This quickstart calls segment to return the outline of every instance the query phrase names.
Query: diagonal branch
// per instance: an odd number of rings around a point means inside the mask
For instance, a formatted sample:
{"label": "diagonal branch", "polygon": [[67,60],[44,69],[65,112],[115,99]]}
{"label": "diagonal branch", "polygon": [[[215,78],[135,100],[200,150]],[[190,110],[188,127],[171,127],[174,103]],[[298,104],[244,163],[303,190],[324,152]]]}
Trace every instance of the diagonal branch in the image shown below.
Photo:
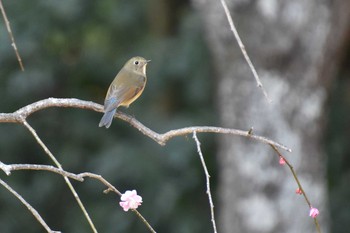
{"label": "diagonal branch", "polygon": [[197,151],[199,155],[202,166],[203,167],[206,179],[206,185],[207,191],[206,191],[208,196],[210,209],[211,216],[211,220],[213,227],[214,233],[217,233],[216,220],[215,222],[214,211],[214,206],[213,202],[212,197],[210,186],[210,176],[205,162],[204,157],[201,150],[201,144],[199,140],[198,139],[196,132],[193,132],[193,137],[196,143],[197,149]]}
{"label": "diagonal branch", "polygon": [[[251,130],[245,131],[236,129],[208,126],[198,126],[188,127],[172,130],[162,134],[160,134],[150,129],[133,117],[119,111],[115,116],[116,117],[127,122],[148,137],[152,139],[161,145],[165,145],[167,141],[175,137],[191,134],[194,132],[201,133],[207,133],[228,134],[246,137],[269,145],[273,145],[286,151],[291,152],[291,149],[277,142],[265,137],[252,134]],[[28,105],[12,113],[0,113],[0,122],[13,123],[23,123],[28,116],[40,110],[52,107],[64,107],[86,109],[101,112],[103,111],[103,106],[94,102],[71,98],[48,98]]]}
{"label": "diagonal branch", "polygon": [[251,70],[257,83],[257,85],[262,91],[265,97],[270,104],[272,101],[268,96],[268,95],[261,81],[260,80],[259,76],[250,58],[247,53],[244,45],[239,35],[235,26],[231,15],[225,0],[220,0],[223,7],[228,21],[232,32],[233,32],[234,36],[236,39],[243,55]]}
{"label": "diagonal branch", "polygon": [[22,60],[18,51],[13,34],[11,29],[9,20],[8,19],[4,8],[2,2],[2,0],[0,0],[0,9],[3,16],[4,21],[10,38],[12,43],[11,44],[14,49],[16,56],[20,66],[21,70],[24,71],[24,67],[22,61]]}
{"label": "diagonal branch", "polygon": [[61,233],[58,231],[53,231],[46,223],[37,211],[19,194],[13,189],[5,182],[1,179],[0,180],[0,184],[10,192],[26,206],[27,208],[38,221],[45,229],[48,233]]}

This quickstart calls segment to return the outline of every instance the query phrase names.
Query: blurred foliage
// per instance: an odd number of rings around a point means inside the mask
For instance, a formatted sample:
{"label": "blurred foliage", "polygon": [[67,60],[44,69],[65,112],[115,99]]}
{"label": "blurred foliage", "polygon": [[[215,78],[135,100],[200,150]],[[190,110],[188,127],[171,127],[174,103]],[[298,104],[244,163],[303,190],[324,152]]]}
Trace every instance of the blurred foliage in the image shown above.
{"label": "blurred foliage", "polygon": [[[142,97],[128,109],[122,108],[120,110],[132,115],[149,127],[158,132],[165,132],[171,129],[193,125],[215,125],[213,102],[214,80],[211,75],[210,61],[198,15],[192,10],[188,1],[137,0],[133,1],[123,0],[64,0],[60,1],[46,0],[30,1],[19,0],[15,1],[3,1],[26,71],[21,73],[4,24],[0,23],[0,112],[12,112],[23,106],[47,97],[77,98],[102,103],[109,84],[126,60],[138,54],[152,60],[147,70],[148,82]],[[145,201],[139,210],[158,232],[212,232],[207,197],[205,190],[205,179],[191,135],[187,137],[174,139],[163,148],[122,121],[115,119],[110,129],[99,128],[98,123],[103,114],[79,109],[53,108],[35,113],[28,119],[39,135],[61,163],[66,170],[77,173],[87,171],[100,174],[123,192],[128,189],[136,189]],[[91,232],[87,222],[69,190],[61,177],[47,172],[18,171],[7,177],[1,173],[1,178],[7,182],[38,210],[52,229],[67,232]],[[93,180],[87,180],[83,183],[73,181],[99,232],[149,232],[142,222],[131,213],[124,213],[118,204],[119,198],[112,194],[105,195],[101,184]],[[12,124],[0,124],[0,160],[5,163],[24,163],[53,164],[23,126]],[[0,188],[0,218],[1,232],[45,232],[41,226],[19,201],[3,188]],[[215,180],[214,135],[199,135],[211,174],[215,191]]]}
{"label": "blurred foliage", "polygon": [[328,126],[325,141],[328,158],[328,180],[330,208],[331,222],[331,228],[330,232],[345,233],[349,232],[349,228],[343,226],[349,226],[350,212],[350,204],[349,200],[350,194],[350,188],[349,184],[350,176],[350,110],[350,78],[350,45],[347,41],[347,57],[345,58],[338,75],[338,79],[333,84],[328,104],[329,108],[327,119],[328,119]]}

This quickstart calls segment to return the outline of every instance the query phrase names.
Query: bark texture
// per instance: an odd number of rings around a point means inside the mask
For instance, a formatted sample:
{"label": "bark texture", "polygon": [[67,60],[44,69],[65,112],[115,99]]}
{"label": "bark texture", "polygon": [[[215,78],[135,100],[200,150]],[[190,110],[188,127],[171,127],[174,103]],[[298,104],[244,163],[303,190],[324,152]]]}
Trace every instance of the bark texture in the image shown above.
{"label": "bark texture", "polygon": [[[320,80],[325,62],[326,47],[332,23],[332,8],[331,1],[301,0],[290,1],[266,0],[227,0],[235,25],[248,52],[273,103],[268,104],[260,89],[256,87],[256,82],[244,59],[234,38],[219,0],[191,0],[202,16],[207,38],[216,72],[217,84],[217,102],[221,126],[245,129],[254,128],[254,132],[267,136],[292,148],[292,153],[283,152],[295,168],[302,184],[311,201],[312,205],[320,210],[319,222],[323,233],[328,231],[328,218],[325,171],[325,157],[321,141],[322,129],[321,119],[325,100],[327,95],[324,83]],[[219,139],[218,161],[219,165],[219,204],[217,209],[219,216],[218,230],[222,233],[240,232],[259,233],[283,232],[287,233],[316,232],[313,220],[308,216],[309,210],[302,196],[295,195],[296,184],[287,167],[281,167],[278,163],[278,158],[269,147],[246,140],[224,136]]]}

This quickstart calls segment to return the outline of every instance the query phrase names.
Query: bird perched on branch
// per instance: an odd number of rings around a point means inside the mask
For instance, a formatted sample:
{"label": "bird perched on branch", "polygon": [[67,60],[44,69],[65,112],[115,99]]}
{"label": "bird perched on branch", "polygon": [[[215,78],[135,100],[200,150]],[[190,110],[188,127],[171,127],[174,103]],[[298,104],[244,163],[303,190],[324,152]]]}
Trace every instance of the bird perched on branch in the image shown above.
{"label": "bird perched on branch", "polygon": [[106,126],[104,127],[109,128],[112,122],[114,116],[118,107],[121,106],[129,107],[129,105],[137,99],[142,93],[145,87],[147,79],[146,74],[146,66],[149,61],[142,57],[134,57],[129,60],[126,63],[116,76],[112,82],[109,88],[105,98],[104,105],[104,114],[99,124],[99,127]]}

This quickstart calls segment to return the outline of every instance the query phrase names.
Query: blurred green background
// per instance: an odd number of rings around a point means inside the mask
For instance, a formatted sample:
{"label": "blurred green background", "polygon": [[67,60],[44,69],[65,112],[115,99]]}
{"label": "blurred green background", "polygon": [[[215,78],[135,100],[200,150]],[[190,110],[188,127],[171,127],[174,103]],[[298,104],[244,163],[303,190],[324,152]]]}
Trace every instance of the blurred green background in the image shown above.
{"label": "blurred green background", "polygon": [[[0,112],[12,112],[30,103],[50,97],[75,98],[102,103],[109,84],[122,66],[130,57],[139,55],[152,60],[147,69],[148,82],[144,93],[129,109],[121,108],[120,110],[134,116],[151,129],[162,133],[172,129],[194,125],[219,125],[214,102],[216,84],[200,18],[187,0],[133,0],[106,0],[100,1],[84,0],[45,0],[31,1],[3,1],[25,68],[25,73],[20,71],[7,31],[2,20],[0,26]],[[145,201],[139,210],[158,232],[212,232],[204,176],[196,151],[195,144],[191,136],[173,139],[163,148],[121,120],[115,120],[110,129],[99,128],[98,123],[103,114],[79,109],[50,108],[34,114],[27,119],[66,170],[76,173],[88,171],[100,174],[121,191],[136,189]],[[349,64],[344,64],[345,70],[329,89],[327,124],[325,147],[329,155],[328,164],[329,198],[331,206],[332,232],[343,232],[343,227],[350,218],[349,193],[350,148],[348,143],[350,136],[349,91],[350,87],[348,70]],[[1,173],[0,177],[6,181],[36,208],[52,229],[67,232],[91,232],[90,228],[67,186],[60,176],[45,172],[17,171],[8,177]],[[145,226],[131,212],[125,213],[118,205],[119,197],[113,194],[103,194],[104,186],[94,180],[87,179],[84,183],[73,182],[99,232],[148,232]],[[0,161],[7,163],[53,164],[24,127],[16,124],[0,124]],[[42,227],[19,201],[3,188],[0,188],[0,220],[1,232],[45,232]],[[215,137],[211,135],[199,135],[212,179],[213,191],[216,184]]]}
{"label": "blurred green background", "polygon": [[[120,110],[134,116],[151,129],[162,133],[172,129],[194,125],[215,125],[213,102],[214,80],[211,74],[210,61],[198,15],[191,8],[188,1],[106,0],[102,1],[80,0],[59,1],[47,0],[32,1],[3,1],[26,71],[20,72],[4,22],[0,23],[0,112],[12,112],[23,106],[47,97],[76,98],[102,103],[109,85],[118,71],[130,57],[139,55],[152,60],[147,70],[148,82],[142,97],[128,109],[120,108]],[[99,128],[98,123],[103,114],[80,109],[52,108],[33,114],[28,120],[66,170],[76,173],[88,171],[101,175],[122,191],[136,189],[144,201],[139,210],[158,232],[211,232],[209,209],[205,187],[205,179],[192,136],[179,138],[169,141],[165,147],[160,146],[121,120],[115,120],[111,129]],[[1,178],[7,182],[36,208],[52,229],[67,232],[91,232],[88,224],[64,181],[60,176],[42,172],[18,171],[7,177],[1,173]],[[131,212],[125,213],[119,206],[119,197],[113,194],[102,194],[105,187],[96,181],[87,179],[84,183],[73,182],[99,232],[149,232],[145,225]],[[22,163],[53,164],[24,127],[14,124],[0,124],[0,160],[5,163]],[[45,232],[42,227],[18,200],[4,189],[0,187],[0,220],[1,232]],[[209,168],[215,181],[214,137],[210,135],[199,135]]]}

